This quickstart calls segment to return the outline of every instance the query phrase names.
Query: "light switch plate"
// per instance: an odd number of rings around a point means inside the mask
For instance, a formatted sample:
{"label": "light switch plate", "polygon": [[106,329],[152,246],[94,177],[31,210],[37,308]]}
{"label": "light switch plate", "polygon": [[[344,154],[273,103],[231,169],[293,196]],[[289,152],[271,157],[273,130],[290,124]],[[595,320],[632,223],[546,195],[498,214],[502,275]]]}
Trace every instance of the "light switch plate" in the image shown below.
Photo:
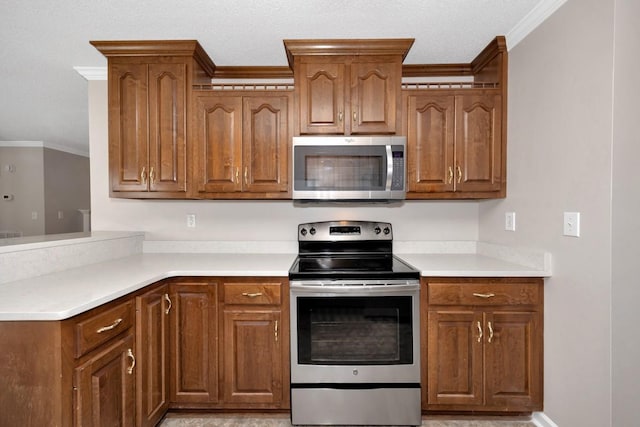
{"label": "light switch plate", "polygon": [[580,236],[580,212],[564,212],[563,225],[563,233],[565,236],[578,237]]}
{"label": "light switch plate", "polygon": [[504,227],[506,231],[515,231],[516,227],[516,213],[514,212],[505,212],[505,227]]}

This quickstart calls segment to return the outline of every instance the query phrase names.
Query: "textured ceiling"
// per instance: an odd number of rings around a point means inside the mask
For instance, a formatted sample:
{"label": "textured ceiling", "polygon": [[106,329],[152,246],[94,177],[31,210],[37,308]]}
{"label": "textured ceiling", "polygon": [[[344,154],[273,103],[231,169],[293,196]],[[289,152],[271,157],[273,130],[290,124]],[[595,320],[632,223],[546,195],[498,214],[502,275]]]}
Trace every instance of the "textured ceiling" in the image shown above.
{"label": "textured ceiling", "polygon": [[533,9],[550,0],[269,0],[182,0],[110,0],[88,1],[66,0],[0,0],[0,141],[43,141],[47,144],[88,152],[87,82],[74,70],[73,66],[106,66],[106,59],[89,44],[90,40],[163,39],[198,39],[216,65],[287,65],[282,39],[301,38],[416,38],[404,64],[469,62],[497,35],[508,35]]}

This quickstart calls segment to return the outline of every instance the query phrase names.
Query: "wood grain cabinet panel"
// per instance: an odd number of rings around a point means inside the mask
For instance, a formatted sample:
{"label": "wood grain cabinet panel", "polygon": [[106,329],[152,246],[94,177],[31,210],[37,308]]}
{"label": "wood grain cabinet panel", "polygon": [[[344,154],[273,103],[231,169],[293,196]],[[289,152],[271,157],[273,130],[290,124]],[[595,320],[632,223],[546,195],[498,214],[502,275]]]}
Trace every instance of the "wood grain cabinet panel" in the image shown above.
{"label": "wood grain cabinet panel", "polygon": [[168,294],[168,285],[164,284],[159,287],[155,287],[136,298],[136,346],[137,350],[136,405],[137,427],[148,427],[155,426],[162,418],[168,409],[170,396],[169,395],[169,315],[172,304]]}
{"label": "wood grain cabinet panel", "polygon": [[216,283],[190,283],[186,282],[171,284],[170,296],[173,306],[171,312],[171,321],[173,326],[171,330],[172,389],[171,396],[171,401],[178,407],[183,404],[198,403],[216,403],[218,399],[218,347],[217,288]]}
{"label": "wood grain cabinet panel", "polygon": [[221,198],[225,199],[244,198],[286,198],[290,196],[289,179],[289,170],[291,126],[290,114],[292,94],[288,92],[273,92],[221,94],[216,91],[197,91],[195,97],[193,126],[196,137],[192,163],[196,166],[193,198]]}
{"label": "wood grain cabinet panel", "polygon": [[408,198],[473,198],[500,197],[504,191],[503,169],[505,160],[502,151],[502,97],[494,91],[485,92],[469,90],[464,94],[460,91],[436,90],[434,94],[426,94],[413,91],[406,97],[407,125]]}
{"label": "wood grain cabinet panel", "polygon": [[133,335],[129,334],[109,345],[103,350],[97,351],[95,355],[75,369],[74,387],[76,392],[75,413],[75,427],[107,427],[114,426],[135,427],[135,360],[133,342]]}
{"label": "wood grain cabinet panel", "polygon": [[542,388],[543,378],[543,288],[542,279],[464,279],[442,278],[438,279],[423,279],[424,284],[422,298],[423,311],[428,313],[422,324],[423,411],[528,412],[541,410],[543,402]]}

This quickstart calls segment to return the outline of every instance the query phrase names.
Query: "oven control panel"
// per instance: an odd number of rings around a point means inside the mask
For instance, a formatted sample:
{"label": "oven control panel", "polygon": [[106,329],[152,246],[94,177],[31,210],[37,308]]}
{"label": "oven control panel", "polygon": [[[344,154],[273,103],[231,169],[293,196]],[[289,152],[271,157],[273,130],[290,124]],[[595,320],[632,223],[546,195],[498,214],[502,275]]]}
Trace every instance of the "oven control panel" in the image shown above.
{"label": "oven control panel", "polygon": [[325,222],[319,222],[300,224],[298,227],[298,241],[366,241],[375,240],[392,241],[392,227],[390,223],[369,221],[327,221]]}

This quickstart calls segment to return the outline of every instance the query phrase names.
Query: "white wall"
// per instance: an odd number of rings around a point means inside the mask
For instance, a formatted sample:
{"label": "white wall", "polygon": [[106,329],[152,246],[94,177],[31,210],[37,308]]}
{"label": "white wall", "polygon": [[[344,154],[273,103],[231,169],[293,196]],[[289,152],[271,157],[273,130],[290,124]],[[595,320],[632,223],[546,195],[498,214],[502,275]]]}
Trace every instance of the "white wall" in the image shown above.
{"label": "white wall", "polygon": [[[395,205],[298,206],[291,201],[148,201],[109,198],[107,128],[107,84],[101,81],[89,81],[89,90],[92,230],[129,230],[146,232],[148,240],[260,240],[297,240],[297,225],[304,222],[321,220],[352,219],[387,221],[393,224],[395,240],[476,240],[478,235],[478,202],[449,202],[409,201],[400,206]],[[191,229],[186,228],[186,216],[189,212],[196,214],[197,228]]]}
{"label": "white wall", "polygon": [[[508,196],[505,200],[482,203],[479,210],[479,235],[481,240],[498,243],[540,248],[553,253],[553,276],[545,284],[545,364],[544,411],[559,427],[611,427],[611,304],[612,282],[611,205],[614,14],[614,0],[583,0],[567,2],[547,20],[510,51],[508,126]],[[581,212],[581,237],[562,236],[563,211]],[[517,230],[509,233],[503,230],[505,211],[515,211],[517,215]],[[615,426],[637,425],[633,423],[619,423]]]}
{"label": "white wall", "polygon": [[640,253],[640,193],[638,171],[638,163],[640,159],[640,138],[637,133],[640,95],[640,80],[637,73],[640,68],[640,27],[637,22],[640,15],[640,3],[636,0],[615,0],[615,25],[613,151],[612,236],[612,397],[613,426],[630,426],[638,424],[637,402],[640,379],[640,343],[638,331],[638,302],[640,298],[640,289],[638,275],[638,257]]}

